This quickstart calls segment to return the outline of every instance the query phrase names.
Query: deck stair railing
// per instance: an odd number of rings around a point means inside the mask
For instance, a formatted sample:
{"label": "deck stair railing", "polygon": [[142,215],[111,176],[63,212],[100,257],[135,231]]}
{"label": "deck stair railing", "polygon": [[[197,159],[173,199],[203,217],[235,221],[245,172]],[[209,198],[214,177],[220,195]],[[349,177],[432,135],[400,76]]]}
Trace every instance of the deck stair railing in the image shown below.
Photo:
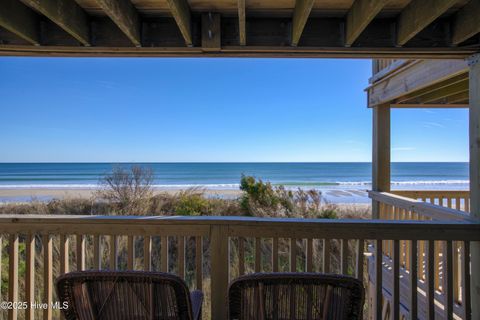
{"label": "deck stair railing", "polygon": [[[461,319],[466,318],[466,309],[470,309],[468,294],[469,281],[468,274],[465,270],[468,266],[465,258],[468,254],[468,249],[463,242],[459,241],[448,242],[444,241],[418,241],[417,247],[412,249],[417,251],[418,268],[416,274],[411,270],[412,242],[403,240],[399,242],[398,255],[400,262],[400,272],[404,280],[412,276],[418,278],[418,288],[424,292],[428,292],[428,286],[432,285],[432,294],[440,307],[446,309],[448,302],[448,296],[453,294],[453,303],[450,307],[454,309],[454,314]],[[469,191],[393,191],[389,193],[370,192],[370,197],[379,203],[379,219],[395,221],[452,221],[477,223],[467,213],[469,209]],[[391,266],[395,253],[395,242],[390,240],[383,240],[382,245],[385,265]],[[405,310],[406,317],[408,314],[408,306]]]}

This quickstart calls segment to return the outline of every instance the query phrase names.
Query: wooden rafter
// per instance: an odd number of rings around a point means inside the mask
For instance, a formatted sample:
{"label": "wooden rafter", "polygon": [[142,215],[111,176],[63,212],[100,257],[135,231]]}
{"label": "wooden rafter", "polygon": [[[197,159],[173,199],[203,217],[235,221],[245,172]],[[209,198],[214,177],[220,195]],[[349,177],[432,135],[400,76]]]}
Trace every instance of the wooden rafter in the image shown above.
{"label": "wooden rafter", "polygon": [[428,93],[415,98],[415,100],[420,103],[432,103],[433,101],[437,101],[452,95],[463,92],[468,91],[468,78],[466,80],[459,82],[453,84]]}
{"label": "wooden rafter", "polygon": [[239,42],[241,46],[245,46],[246,44],[246,9],[245,0],[238,0],[238,8],[239,28]]}
{"label": "wooden rafter", "polygon": [[191,47],[193,44],[191,29],[191,14],[189,6],[186,0],[167,0],[168,5],[175,20],[181,32],[186,44]]}
{"label": "wooden rafter", "polygon": [[352,45],[354,42],[362,32],[381,10],[387,4],[388,0],[356,0],[353,4],[348,13],[346,19],[346,26],[345,45],[348,46]]}
{"label": "wooden rafter", "polygon": [[296,0],[296,2],[293,16],[292,27],[292,35],[291,46],[297,46],[308,18],[312,9],[315,0]]}
{"label": "wooden rafter", "polygon": [[434,85],[430,86],[424,88],[405,95],[398,99],[396,99],[396,103],[403,103],[406,101],[411,101],[420,96],[434,92],[450,86],[459,82],[468,81],[468,73],[461,73],[461,74],[454,76]]}
{"label": "wooden rafter", "polygon": [[28,7],[16,0],[0,0],[0,26],[6,29],[32,44],[36,45],[40,45],[40,41],[38,29],[38,19],[36,14]]}
{"label": "wooden rafter", "polygon": [[85,12],[74,0],[24,0],[25,3],[40,12],[84,45],[88,46],[90,45],[89,34],[89,25],[88,18]]}
{"label": "wooden rafter", "polygon": [[131,0],[96,0],[103,10],[129,39],[135,46],[139,47],[141,46],[140,23],[138,12],[130,1]]}
{"label": "wooden rafter", "polygon": [[458,12],[454,18],[453,23],[452,44],[458,44],[466,40],[471,37],[480,32],[480,0],[471,0],[467,5]]}
{"label": "wooden rafter", "polygon": [[401,13],[398,19],[397,32],[397,45],[403,45],[444,13],[455,4],[459,0],[413,0]]}

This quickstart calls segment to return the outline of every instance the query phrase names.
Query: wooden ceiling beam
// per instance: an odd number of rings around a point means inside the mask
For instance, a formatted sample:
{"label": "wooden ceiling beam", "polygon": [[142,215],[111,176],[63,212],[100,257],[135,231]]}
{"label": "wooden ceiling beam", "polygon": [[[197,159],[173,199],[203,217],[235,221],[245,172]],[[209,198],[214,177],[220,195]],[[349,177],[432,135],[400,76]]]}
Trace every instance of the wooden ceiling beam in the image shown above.
{"label": "wooden ceiling beam", "polygon": [[308,18],[312,9],[315,0],[296,0],[292,24],[292,35],[291,46],[297,46]]}
{"label": "wooden ceiling beam", "polygon": [[191,14],[189,6],[186,0],[167,0],[168,5],[175,20],[179,28],[187,46],[193,46],[192,34],[191,29]]}
{"label": "wooden ceiling beam", "polygon": [[133,5],[130,0],[96,0],[102,9],[118,27],[128,38],[136,47],[141,47],[140,19],[138,13],[136,9]]}
{"label": "wooden ceiling beam", "polygon": [[245,0],[238,0],[238,8],[239,28],[239,42],[241,46],[245,46],[246,44],[246,9]]}
{"label": "wooden ceiling beam", "polygon": [[382,9],[387,4],[388,0],[356,0],[350,9],[347,14],[346,21],[346,25],[345,46],[351,46],[362,32],[375,17]]}
{"label": "wooden ceiling beam", "polygon": [[457,12],[453,20],[452,44],[458,44],[468,39],[476,34],[480,32],[480,0],[471,0],[467,5]]}
{"label": "wooden ceiling beam", "polygon": [[90,31],[88,17],[84,10],[73,0],[23,0],[26,4],[35,9],[45,16],[85,46],[90,46],[90,36],[89,38]]}
{"label": "wooden ceiling beam", "polygon": [[401,46],[407,43],[411,39],[444,13],[455,4],[459,0],[413,0],[401,13],[398,19],[397,26],[397,45]]}
{"label": "wooden ceiling beam", "polygon": [[36,45],[40,45],[40,39],[38,30],[39,24],[38,18],[34,11],[29,8],[22,3],[16,0],[0,0],[0,26],[4,28],[32,44]]}

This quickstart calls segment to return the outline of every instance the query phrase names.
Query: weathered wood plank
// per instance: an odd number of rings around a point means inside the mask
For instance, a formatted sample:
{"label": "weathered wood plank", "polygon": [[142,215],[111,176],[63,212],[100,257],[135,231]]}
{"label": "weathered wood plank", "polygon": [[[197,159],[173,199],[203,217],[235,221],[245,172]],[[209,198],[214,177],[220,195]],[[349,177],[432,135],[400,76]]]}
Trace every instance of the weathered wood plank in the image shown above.
{"label": "weathered wood plank", "polygon": [[413,0],[402,12],[398,18],[397,29],[397,45],[403,45],[444,13],[455,4],[459,0]]}
{"label": "weathered wood plank", "polygon": [[261,270],[261,238],[257,237],[256,239],[255,237],[255,255],[254,268],[255,272],[260,272]]}
{"label": "weathered wood plank", "polygon": [[247,0],[238,0],[238,9],[239,29],[239,42],[241,46],[245,46],[246,44],[246,10],[245,1]]}
{"label": "weathered wood plank", "polygon": [[178,247],[177,256],[178,262],[177,260],[178,266],[178,276],[182,278],[183,279],[185,279],[185,269],[186,265],[185,260],[185,237],[181,236],[182,237],[178,237]]}
{"label": "weathered wood plank", "polygon": [[110,270],[117,270],[118,268],[117,249],[117,236],[113,235],[110,235],[110,241],[109,246],[110,244],[109,261],[109,266]]}
{"label": "weathered wood plank", "polygon": [[101,240],[100,235],[94,235],[94,240],[93,244],[94,248],[94,262],[93,260],[94,265],[94,269],[99,270],[101,269]]}
{"label": "weathered wood plank", "polygon": [[135,268],[135,238],[133,235],[129,235],[127,238],[127,270],[134,270]]}
{"label": "weathered wood plank", "polygon": [[161,271],[164,272],[169,272],[169,241],[167,236],[162,236],[161,239]]}
{"label": "weathered wood plank", "polygon": [[[470,97],[469,124],[470,170],[470,214],[477,219],[480,218],[480,54],[476,54],[469,59],[469,93]],[[472,242],[470,247],[471,253],[471,266],[472,270],[471,280],[471,297],[472,301],[480,301],[480,273],[473,270],[480,270],[480,242]],[[472,303],[472,319],[480,319],[480,303]]]}
{"label": "weathered wood plank", "polygon": [[202,290],[203,286],[203,244],[202,237],[198,236],[196,237],[195,238],[195,256],[196,278],[196,289],[198,290]]}
{"label": "weathered wood plank", "polygon": [[383,268],[382,261],[383,257],[382,240],[376,240],[375,243],[375,311],[371,313],[375,314],[375,319],[382,319],[382,312],[383,290],[383,280],[382,282],[383,274]]}
{"label": "weathered wood plank", "polygon": [[140,20],[138,13],[136,9],[133,5],[130,0],[95,0],[100,6],[103,10],[120,29],[130,40],[135,46],[140,47],[141,45]]}
{"label": "weathered wood plank", "polygon": [[[391,144],[390,137],[390,110],[389,106],[379,106],[374,108],[373,113],[373,136],[372,159],[372,190],[388,192],[390,189],[390,144]],[[372,206],[373,219],[379,219],[379,202],[373,201]]]}
{"label": "weathered wood plank", "polygon": [[459,10],[453,20],[452,27],[452,44],[459,44],[480,32],[480,0],[472,0],[466,4],[466,6]]}
{"label": "weathered wood plank", "polygon": [[463,79],[461,75],[468,73],[468,66],[466,61],[458,60],[439,61],[433,60],[422,60],[409,65],[400,72],[385,79],[380,80],[368,88],[368,103],[370,107],[389,103],[393,100],[417,91],[440,83],[456,76]]}
{"label": "weathered wood plank", "polygon": [[152,254],[152,240],[151,236],[145,236],[144,239],[144,247],[143,251],[144,257],[144,270],[147,271],[152,271],[152,264],[151,260]]}
{"label": "weathered wood plank", "polygon": [[221,25],[220,18],[221,20],[220,14],[216,13],[203,13],[202,16],[202,49],[205,51],[221,51]]}
{"label": "weathered wood plank", "polygon": [[346,23],[345,46],[351,46],[362,32],[381,10],[387,4],[388,0],[356,0],[352,6],[347,14]]}
{"label": "weathered wood plank", "polygon": [[[19,238],[18,234],[11,234],[9,240],[9,254],[8,289],[8,301],[13,302],[18,302],[18,268],[19,264],[18,260],[19,256]],[[17,318],[18,312],[17,308],[9,308],[8,311],[8,320],[16,320]]]}
{"label": "weathered wood plank", "polygon": [[43,303],[46,303],[49,307],[43,310],[43,320],[51,320],[53,315],[53,308],[51,307],[53,300],[53,242],[52,235],[44,235],[42,240],[44,260],[43,288]]}
{"label": "weathered wood plank", "polygon": [[[409,305],[410,319],[418,319],[418,299],[417,301],[418,289],[417,287],[418,283],[418,263],[417,248],[418,242],[415,240],[411,240],[410,261],[410,298]],[[422,259],[419,260],[422,261]]]}
{"label": "weathered wood plank", "polygon": [[297,266],[297,239],[295,238],[291,238],[290,241],[290,272],[296,272]]}
{"label": "weathered wood plank", "polygon": [[82,8],[73,0],[23,0],[26,4],[40,12],[68,33],[85,46],[90,46],[90,31],[88,17]]}
{"label": "weathered wood plank", "polygon": [[308,238],[307,240],[306,251],[306,271],[309,272],[313,272],[313,240],[312,238]]}
{"label": "weathered wood plank", "polygon": [[279,270],[278,254],[279,246],[279,241],[277,237],[275,237],[273,238],[272,251],[272,271],[274,272],[278,272]]}
{"label": "weathered wood plank", "polygon": [[[243,237],[239,237],[238,239],[239,245],[239,269],[239,275],[244,275],[245,273],[245,240]],[[275,255],[275,251],[274,250],[273,255]]]}
{"label": "weathered wood plank", "polygon": [[39,22],[38,17],[35,12],[17,0],[2,0],[0,3],[0,26],[6,29],[34,45],[40,45],[39,26]]}
{"label": "weathered wood plank", "polygon": [[85,270],[85,236],[79,233],[76,237],[76,255],[77,271],[80,271]]}
{"label": "weathered wood plank", "polygon": [[228,273],[229,258],[228,226],[221,226],[217,225],[212,227],[211,232],[211,311],[211,315],[212,319],[227,319],[227,306],[225,303],[225,299],[228,295],[229,271]]}
{"label": "weathered wood plank", "polygon": [[292,35],[291,46],[297,46],[308,18],[312,9],[315,0],[296,0],[292,24]]}
{"label": "weathered wood plank", "polygon": [[35,309],[31,307],[32,302],[35,302],[35,241],[35,235],[29,234],[26,239],[26,250],[25,283],[25,299],[28,304],[25,316],[26,320],[34,320],[34,315]]}
{"label": "weathered wood plank", "polygon": [[187,46],[192,46],[193,42],[191,30],[191,14],[189,6],[186,0],[167,0],[170,10],[181,32]]}

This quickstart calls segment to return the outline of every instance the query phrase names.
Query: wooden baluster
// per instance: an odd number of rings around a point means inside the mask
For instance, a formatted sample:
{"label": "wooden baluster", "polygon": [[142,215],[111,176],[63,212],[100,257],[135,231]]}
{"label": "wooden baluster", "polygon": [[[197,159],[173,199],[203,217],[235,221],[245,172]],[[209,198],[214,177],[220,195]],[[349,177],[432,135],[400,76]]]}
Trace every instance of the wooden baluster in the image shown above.
{"label": "wooden baluster", "polygon": [[331,251],[330,244],[330,239],[324,239],[323,242],[323,272],[325,273],[329,273],[330,271],[330,249]]}
{"label": "wooden baluster", "polygon": [[435,315],[435,304],[434,302],[435,298],[434,293],[435,295],[435,277],[436,279],[435,270],[436,270],[435,265],[435,245],[433,240],[428,240],[427,242],[428,246],[427,251],[426,268],[427,266],[426,292],[427,304],[426,308],[427,312],[427,319],[434,319]]}
{"label": "wooden baluster", "polygon": [[465,210],[463,211],[467,212],[470,212],[470,199],[469,197],[465,197],[464,200],[464,206]]}
{"label": "wooden baluster", "polygon": [[463,277],[462,281],[463,285],[462,296],[465,314],[464,317],[465,320],[471,320],[471,291],[470,272],[471,274],[470,265],[470,241],[463,241],[462,268],[462,273]]}
{"label": "wooden baluster", "polygon": [[393,255],[393,293],[393,320],[400,320],[400,259],[400,245],[399,240],[394,240]]}
{"label": "wooden baluster", "polygon": [[454,301],[453,290],[453,246],[452,241],[446,241],[446,246],[444,253],[446,255],[446,259],[443,260],[446,261],[446,265],[443,266],[443,274],[445,279],[444,281],[445,287],[443,291],[445,292],[446,308],[447,320],[453,320],[453,305]]}
{"label": "wooden baluster", "polygon": [[454,301],[460,303],[461,275],[461,256],[460,252],[462,252],[463,251],[462,246],[463,248],[462,242],[456,241],[454,241],[453,244],[454,249],[453,256],[454,261],[453,262],[453,278],[454,288],[453,286],[454,294]]}
{"label": "wooden baluster", "polygon": [[133,235],[128,235],[127,240],[127,270],[134,270],[135,266],[135,240]]}
{"label": "wooden baluster", "polygon": [[[27,304],[27,308],[25,316],[27,320],[34,320],[34,313],[35,309],[30,307],[31,303],[35,302],[35,247],[36,239],[35,235],[29,234],[26,239],[26,269],[25,291],[25,295]],[[61,247],[61,253],[65,251]],[[1,256],[0,258],[0,265],[1,263]],[[61,269],[61,273],[64,273]],[[64,260],[62,258],[61,262]],[[1,242],[0,247],[1,249]]]}
{"label": "wooden baluster", "polygon": [[166,236],[162,236],[161,239],[161,271],[164,272],[169,272],[169,259],[168,261],[169,255],[169,244],[168,237]]}
{"label": "wooden baluster", "polygon": [[144,270],[147,271],[151,271],[152,269],[151,257],[152,255],[152,240],[151,236],[144,236],[144,251],[143,249],[144,257]]}
{"label": "wooden baluster", "polygon": [[364,250],[365,244],[364,239],[359,239],[357,242],[357,252],[356,267],[357,265],[356,272],[356,276],[359,280],[363,281],[364,273]]}
{"label": "wooden baluster", "polygon": [[[245,273],[245,238],[241,237],[238,238],[239,244],[239,275],[244,275]],[[275,238],[274,241],[274,246],[275,244],[275,240],[277,240],[277,252],[278,250],[278,239]],[[272,254],[275,256],[275,248],[272,250],[274,250]],[[278,266],[278,256],[277,258],[277,268]],[[274,260],[273,263],[275,262]]]}
{"label": "wooden baluster", "polygon": [[440,249],[441,243],[438,241],[434,241],[434,273],[435,277],[434,281],[435,289],[440,291],[440,254],[441,250]]}
{"label": "wooden baluster", "polygon": [[115,235],[110,235],[110,250],[109,255],[110,253],[109,260],[110,260],[109,263],[110,270],[116,270],[118,269],[117,248],[117,236]]}
{"label": "wooden baluster", "polygon": [[196,289],[198,290],[202,290],[203,286],[203,252],[202,237],[200,236],[196,236],[195,239],[195,254],[196,276]]}
{"label": "wooden baluster", "polygon": [[311,238],[307,238],[306,251],[306,271],[309,272],[313,272],[313,239]]}
{"label": "wooden baluster", "polygon": [[[11,234],[9,239],[9,267],[8,290],[8,302],[18,302],[18,258],[19,238],[18,234]],[[18,312],[17,308],[12,308],[8,310],[8,320],[16,320],[17,318]]]}
{"label": "wooden baluster", "polygon": [[101,268],[101,240],[100,235],[96,234],[95,236],[94,234],[94,240],[93,244],[94,248],[94,269],[96,270],[100,270]]}
{"label": "wooden baluster", "polygon": [[375,257],[375,319],[382,319],[382,312],[383,290],[383,278],[382,274],[383,270],[383,257],[382,240],[376,240]]}
{"label": "wooden baluster", "polygon": [[273,272],[277,272],[279,271],[278,258],[278,248],[279,250],[278,238],[274,237],[276,238],[273,238],[272,253],[272,268]]}
{"label": "wooden baluster", "polygon": [[341,273],[345,275],[347,275],[348,271],[348,240],[346,239],[341,239],[341,253],[340,251],[341,257]]}
{"label": "wooden baluster", "polygon": [[44,320],[52,320],[52,310],[51,306],[53,299],[53,257],[52,253],[53,249],[53,241],[51,235],[44,235],[43,238],[44,262],[44,291],[43,302],[48,304],[48,307],[44,310],[43,317]]}
{"label": "wooden baluster", "polygon": [[261,238],[257,238],[259,237],[255,238],[255,252],[254,271],[256,272],[260,272],[261,270]]}
{"label": "wooden baluster", "polygon": [[80,271],[85,270],[85,239],[84,235],[77,235],[76,238],[76,253],[77,267],[77,271]]}
{"label": "wooden baluster", "polygon": [[417,290],[418,280],[418,270],[417,247],[417,243],[416,239],[411,241],[410,252],[410,306],[410,320],[418,320],[418,305],[417,296],[418,288]]}
{"label": "wooden baluster", "polygon": [[455,209],[457,210],[461,210],[461,202],[460,197],[456,197],[455,202]]}
{"label": "wooden baluster", "polygon": [[63,234],[61,235],[60,236],[60,274],[64,274],[69,272],[69,239],[68,235]]}
{"label": "wooden baluster", "polygon": [[447,204],[448,208],[453,208],[452,205],[452,199],[453,198],[449,197],[447,199]]}
{"label": "wooden baluster", "polygon": [[183,279],[185,279],[185,237],[183,236],[179,236],[178,239],[178,275]]}
{"label": "wooden baluster", "polygon": [[292,272],[296,272],[297,266],[296,262],[297,250],[297,239],[295,238],[291,238],[290,241],[290,271]]}

